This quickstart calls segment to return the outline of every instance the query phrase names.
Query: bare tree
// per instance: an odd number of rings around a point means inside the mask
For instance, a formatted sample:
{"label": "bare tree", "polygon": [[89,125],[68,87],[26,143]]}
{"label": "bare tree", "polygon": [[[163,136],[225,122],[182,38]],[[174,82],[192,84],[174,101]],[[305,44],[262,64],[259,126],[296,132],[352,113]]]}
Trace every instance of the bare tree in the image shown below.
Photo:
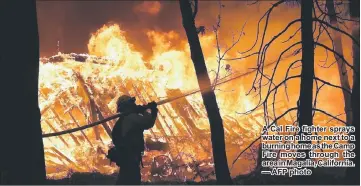
{"label": "bare tree", "polygon": [[[297,104],[298,108],[297,118],[299,127],[302,128],[303,125],[312,126],[313,124],[313,80],[315,76],[314,67],[314,49],[313,26],[313,1],[301,1],[301,35],[302,55],[301,64],[302,62],[301,78],[300,91],[300,95],[299,100]],[[304,135],[308,135],[300,129],[299,134],[303,133]],[[306,150],[306,158],[309,158],[308,153]],[[304,143],[302,140],[298,143]]]}
{"label": "bare tree", "polygon": [[1,79],[2,81],[2,120],[0,134],[1,151],[0,166],[2,174],[2,178],[1,182],[7,184],[44,184],[46,178],[44,152],[42,137],[42,132],[40,122],[40,112],[38,104],[38,87],[39,65],[39,41],[36,8],[36,0],[20,1],[5,0],[0,2],[0,22],[2,26],[0,30],[0,60],[3,70]]}
{"label": "bare tree", "polygon": [[[332,40],[329,30],[333,30],[350,38],[356,43],[356,38],[340,28],[333,26],[324,19],[329,15],[323,11],[317,12],[314,7],[314,3],[319,6],[318,1],[299,1],[295,3],[291,0],[292,4],[301,5],[301,18],[290,22],[278,33],[272,36],[270,40],[266,41],[266,36],[268,28],[270,15],[275,8],[284,3],[290,3],[290,0],[279,0],[271,5],[271,6],[261,18],[258,23],[256,36],[256,40],[252,47],[241,54],[247,57],[253,55],[257,55],[257,65],[255,68],[257,71],[249,93],[255,93],[258,97],[258,104],[252,109],[247,112],[239,114],[248,114],[254,111],[260,107],[263,107],[265,124],[266,129],[273,125],[277,125],[277,122],[282,118],[293,111],[297,111],[297,120],[292,124],[305,125],[312,125],[314,116],[316,112],[322,115],[329,117],[338,122],[346,124],[346,122],[331,114],[324,110],[317,108],[317,103],[318,95],[322,87],[328,86],[339,89],[351,95],[351,91],[341,86],[335,85],[316,76],[314,72],[314,51],[316,47],[324,48],[326,52],[331,52],[341,60],[345,66],[351,69],[356,70],[341,54],[331,47],[329,47],[319,41],[321,35],[326,34]],[[287,81],[298,78],[301,79],[299,99],[297,103],[297,107],[290,108],[278,116],[275,113],[275,100],[280,87],[284,87],[286,96],[288,99],[287,86]],[[300,30],[301,32],[301,41],[294,41],[286,49],[282,50],[279,56],[275,62],[266,63],[266,59],[268,48],[277,40],[288,31],[290,27],[297,25],[298,22],[302,24],[284,43],[293,41],[291,39],[295,37]],[[275,82],[274,76],[281,74],[276,73],[281,61],[290,51],[295,56],[302,54],[301,58],[291,62],[287,69],[284,79],[279,82]],[[233,165],[242,154],[253,146],[257,144],[256,141],[260,140],[262,136],[259,136],[243,150],[239,154],[233,162]],[[302,67],[301,74],[290,76],[290,70],[298,67]],[[269,67],[273,67],[270,73],[266,73],[265,69]],[[259,31],[262,20],[266,20],[262,27],[263,31]],[[245,57],[233,58],[233,60],[244,59]],[[255,53],[253,51],[259,43],[259,47]],[[314,98],[312,93],[315,87],[316,93]],[[268,130],[263,130],[261,134],[265,134]],[[315,82],[316,87],[312,86]],[[301,48],[297,48],[300,44]]]}
{"label": "bare tree", "polygon": [[[349,11],[352,23],[353,23],[352,28],[352,37],[355,38],[352,43],[353,59],[353,63],[354,67],[353,72],[353,84],[351,100],[352,98],[353,121],[352,124],[355,128],[355,132],[354,134],[358,140],[360,133],[360,87],[360,31],[360,27],[359,23],[360,15],[360,0],[349,0]],[[356,148],[352,151],[356,153],[356,158],[354,158],[355,167],[351,167],[347,169],[346,174],[346,181],[351,184],[359,185],[360,183],[359,177],[360,173],[360,157],[359,149],[360,142],[357,140],[355,142]]]}
{"label": "bare tree", "polygon": [[[345,108],[344,108],[346,115],[346,121],[347,125],[351,125],[352,121],[351,97],[351,95],[345,90],[351,91],[350,85],[348,79],[348,75],[346,67],[343,60],[337,55],[333,53],[337,63],[339,74],[341,86],[342,87],[344,88],[343,93]],[[339,27],[338,24],[337,15],[335,9],[334,1],[332,0],[328,0],[326,1],[327,13],[329,18],[330,24],[337,28]],[[333,36],[333,46],[335,51],[339,54],[343,56],[343,49],[341,37],[341,33],[335,30],[331,30],[331,32]],[[318,5],[318,2],[315,3]],[[320,6],[319,9],[321,9]]]}
{"label": "bare tree", "polygon": [[196,73],[199,86],[202,91],[201,93],[203,100],[208,116],[210,124],[212,146],[213,150],[213,157],[215,165],[215,169],[217,181],[218,184],[232,184],[232,180],[230,176],[225,149],[224,130],[223,123],[216,100],[215,94],[211,86],[210,78],[209,78],[203,54],[198,35],[197,29],[195,25],[195,19],[198,9],[198,1],[196,0],[194,2],[194,12],[192,9],[192,3],[188,0],[179,0],[179,3],[182,16],[183,24],[188,40],[190,46],[191,56],[194,66]]}
{"label": "bare tree", "polygon": [[[216,89],[216,86],[218,82],[222,79],[224,79],[233,75],[233,71],[231,66],[229,64],[223,65],[222,66],[222,61],[227,60],[226,58],[225,58],[228,53],[237,45],[244,34],[244,29],[247,22],[244,23],[241,29],[238,34],[236,34],[232,32],[232,41],[230,45],[225,44],[225,48],[221,46],[220,36],[221,20],[222,16],[221,15],[222,9],[226,6],[220,2],[222,1],[218,0],[219,6],[219,12],[217,16],[217,21],[215,25],[213,25],[213,31],[215,36],[217,53],[217,68],[218,69],[209,71],[215,73],[215,77],[213,83],[213,90],[217,90],[221,91],[221,89]],[[225,69],[227,73],[222,78],[220,75],[220,71],[221,69]]]}

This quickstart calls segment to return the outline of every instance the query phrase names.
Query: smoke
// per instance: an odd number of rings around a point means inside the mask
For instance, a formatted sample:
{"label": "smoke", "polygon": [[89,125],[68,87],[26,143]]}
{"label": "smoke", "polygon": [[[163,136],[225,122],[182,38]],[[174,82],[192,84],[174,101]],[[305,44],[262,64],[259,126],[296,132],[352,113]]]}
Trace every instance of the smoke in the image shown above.
{"label": "smoke", "polygon": [[[151,30],[159,32],[169,32],[174,31],[179,34],[181,40],[186,40],[181,18],[178,1],[60,1],[38,1],[37,6],[38,20],[40,36],[40,47],[41,56],[50,56],[57,53],[57,41],[61,39],[60,44],[61,52],[66,53],[74,52],[77,53],[83,53],[87,52],[87,44],[91,33],[95,32],[104,24],[111,22],[122,25],[122,29],[127,33],[126,37],[130,42],[134,44],[136,49],[146,55],[144,57],[150,56],[152,52],[152,45],[148,39],[147,32]],[[233,31],[239,29],[245,20],[242,12],[253,12],[246,9],[250,7],[244,7],[242,2],[236,2],[230,1],[224,3],[226,7],[222,24],[222,29],[229,31]],[[218,2],[209,1],[205,2],[201,1],[199,5],[199,12],[197,18],[197,25],[203,25],[210,29],[215,23],[218,11]],[[171,44],[176,46],[176,43]]]}
{"label": "smoke", "polygon": [[137,13],[146,13],[152,15],[156,15],[160,12],[161,8],[161,3],[158,1],[144,1],[144,2],[134,7],[134,11]]}

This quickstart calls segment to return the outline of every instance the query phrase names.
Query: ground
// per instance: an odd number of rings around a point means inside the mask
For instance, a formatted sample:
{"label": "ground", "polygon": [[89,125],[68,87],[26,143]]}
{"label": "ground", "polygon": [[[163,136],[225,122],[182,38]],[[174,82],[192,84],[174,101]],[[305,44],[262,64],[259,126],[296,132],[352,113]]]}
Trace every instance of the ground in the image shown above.
{"label": "ground", "polygon": [[[289,184],[294,185],[306,184],[325,185],[344,185],[345,183],[342,178],[338,178],[328,175],[323,175],[319,174],[305,177],[297,177],[291,178],[279,176],[259,175],[255,174],[247,177],[239,176],[234,179],[234,183],[237,185],[257,185],[261,184],[274,185],[285,185]],[[66,178],[59,180],[48,180],[47,184],[56,185],[114,185],[117,175],[104,175],[97,173],[74,173],[70,178]],[[160,185],[216,185],[215,181],[209,181],[205,182],[188,182],[184,183],[178,182],[159,182],[155,183],[145,182],[142,184],[147,185],[151,185],[155,184]]]}

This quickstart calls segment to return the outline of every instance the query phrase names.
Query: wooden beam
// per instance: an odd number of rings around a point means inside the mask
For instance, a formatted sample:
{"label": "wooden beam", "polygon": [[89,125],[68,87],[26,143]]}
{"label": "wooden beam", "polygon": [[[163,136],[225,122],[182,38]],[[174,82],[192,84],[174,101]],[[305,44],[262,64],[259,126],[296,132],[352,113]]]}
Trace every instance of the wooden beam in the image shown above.
{"label": "wooden beam", "polygon": [[[50,108],[55,117],[58,121],[60,125],[60,127],[64,130],[66,130],[64,126],[64,122],[62,120],[59,116],[57,112],[54,110],[56,109]],[[70,133],[69,134],[73,140],[76,144],[76,145],[80,145],[79,141],[77,140],[76,136],[73,135],[75,134]]]}
{"label": "wooden beam", "polygon": [[[93,145],[87,136],[82,129],[81,131],[80,131],[83,136],[89,144],[92,148],[93,146]],[[68,112],[67,112],[77,126],[78,127],[80,127],[80,125],[76,120],[72,114],[70,109]]]}
{"label": "wooden beam", "polygon": [[[53,124],[50,124],[47,120],[43,120],[54,132],[58,132],[54,126],[51,125]],[[69,147],[69,145],[64,139],[62,136],[58,136],[58,137],[65,145],[65,146]]]}

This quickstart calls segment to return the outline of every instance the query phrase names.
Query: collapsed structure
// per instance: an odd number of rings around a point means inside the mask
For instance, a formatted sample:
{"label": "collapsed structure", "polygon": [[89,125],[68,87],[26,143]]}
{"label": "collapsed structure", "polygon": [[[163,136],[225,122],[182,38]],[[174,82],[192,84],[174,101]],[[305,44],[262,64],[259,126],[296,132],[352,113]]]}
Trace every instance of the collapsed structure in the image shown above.
{"label": "collapsed structure", "polygon": [[[126,94],[136,97],[138,104],[145,104],[151,101],[159,101],[161,97],[166,98],[178,96],[183,93],[178,89],[163,89],[163,94],[158,87],[154,87],[154,83],[145,79],[132,79],[109,75],[106,79],[98,78],[84,77],[84,69],[89,65],[96,66],[107,65],[108,59],[96,57],[84,54],[60,54],[49,58],[41,59],[41,72],[39,96],[42,118],[41,122],[44,133],[50,133],[78,127],[104,118],[115,113],[115,101],[118,96]],[[156,177],[175,176],[179,179],[192,179],[196,175],[191,167],[198,163],[199,169],[210,175],[213,170],[211,155],[210,133],[205,109],[198,95],[194,95],[191,99],[185,97],[159,107],[159,114],[155,126],[146,134],[147,148],[144,159],[143,179],[150,179]],[[67,176],[70,172],[98,172],[111,175],[116,169],[116,165],[110,165],[105,156],[108,147],[111,143],[110,134],[115,121],[114,120],[95,127],[81,131],[55,137],[44,138],[47,172],[49,177],[59,178]],[[236,153],[246,146],[259,132],[262,126],[262,112],[255,113],[244,117],[236,117],[228,115],[223,115],[228,155],[234,158]],[[170,172],[172,168],[168,167],[171,162],[180,166],[187,164],[181,172],[185,175],[176,175]],[[42,70],[46,70],[62,77],[51,82],[45,79],[45,74]],[[106,71],[113,67],[106,67]],[[252,161],[248,165],[252,167]],[[237,171],[247,171],[246,169]]]}
{"label": "collapsed structure", "polygon": [[[58,132],[79,127],[105,118],[115,113],[116,101],[120,95],[127,94],[137,98],[137,104],[145,104],[151,101],[157,101],[178,96],[198,87],[197,81],[192,62],[189,58],[189,47],[185,44],[181,50],[172,49],[170,42],[179,36],[174,32],[164,33],[148,32],[148,36],[153,45],[153,56],[145,62],[141,53],[134,50],[120,29],[119,25],[104,26],[90,37],[88,45],[89,54],[59,54],[51,57],[40,59],[39,88],[39,104],[42,116],[41,125],[44,134]],[[159,106],[159,113],[155,126],[145,133],[147,149],[144,158],[144,167],[142,171],[142,177],[144,181],[150,181],[158,179],[187,180],[202,180],[214,178],[209,125],[200,92]],[[231,64],[224,61],[219,62],[213,56],[217,56],[217,49],[211,47],[215,37],[206,35],[199,38],[204,48],[209,75],[213,84],[220,78],[231,78],[241,72],[246,72],[247,76],[219,86],[214,89],[222,118],[225,131],[226,153],[230,164],[237,158],[234,165],[230,165],[232,176],[250,173],[257,164],[257,150],[259,143],[253,143],[260,135],[265,120],[263,107],[246,115],[240,113],[250,110],[255,107],[254,97],[246,95],[247,83],[253,80],[244,64],[236,63]],[[118,170],[116,165],[111,165],[109,161],[105,156],[111,141],[110,135],[115,119],[95,127],[71,133],[53,137],[43,138],[45,149],[47,176],[51,178],[63,178],[74,172],[99,172],[103,174],[111,174]],[[288,99],[282,99],[272,106],[278,112],[283,114],[288,108]],[[314,119],[320,125],[333,125],[336,121],[331,122],[330,118],[321,114],[315,114]],[[296,118],[289,113],[280,119],[276,124],[295,124]],[[239,152],[247,149],[239,159]],[[249,144],[255,145],[248,149]]]}

